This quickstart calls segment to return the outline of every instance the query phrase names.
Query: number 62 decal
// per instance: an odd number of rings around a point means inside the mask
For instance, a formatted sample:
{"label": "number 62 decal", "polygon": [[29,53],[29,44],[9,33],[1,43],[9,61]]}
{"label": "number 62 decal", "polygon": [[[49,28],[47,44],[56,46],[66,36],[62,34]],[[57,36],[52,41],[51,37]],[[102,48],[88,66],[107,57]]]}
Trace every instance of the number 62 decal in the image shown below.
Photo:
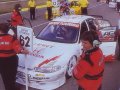
{"label": "number 62 decal", "polygon": [[20,43],[21,45],[26,47],[30,47],[29,42],[30,42],[30,38],[27,36],[23,37],[25,36],[20,35]]}

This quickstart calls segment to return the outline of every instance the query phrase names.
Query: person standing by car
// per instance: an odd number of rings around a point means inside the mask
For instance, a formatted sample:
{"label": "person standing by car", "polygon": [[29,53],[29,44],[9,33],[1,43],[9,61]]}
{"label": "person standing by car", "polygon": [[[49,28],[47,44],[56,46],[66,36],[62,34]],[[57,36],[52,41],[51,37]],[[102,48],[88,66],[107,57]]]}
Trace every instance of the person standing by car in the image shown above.
{"label": "person standing by car", "polygon": [[30,18],[31,20],[35,20],[35,12],[36,4],[35,0],[29,0],[28,5],[30,9]]}
{"label": "person standing by car", "polygon": [[87,8],[89,3],[88,0],[79,0],[79,3],[81,7],[81,11],[83,15],[87,15],[88,13]]}
{"label": "person standing by car", "polygon": [[[117,39],[117,43],[118,47],[120,47],[120,19],[118,19],[118,26],[116,32],[115,30],[115,35],[114,40],[116,41]],[[116,59],[120,61],[120,53],[119,53],[117,53],[116,57],[118,58]],[[117,47],[118,52],[120,51],[120,48],[118,48]]]}
{"label": "person standing by car", "polygon": [[84,32],[81,38],[83,47],[83,51],[81,56],[80,59],[77,64],[73,70],[73,76],[77,81],[79,86],[78,90],[101,90],[101,86],[102,80],[104,69],[104,57],[102,52],[100,48],[99,47],[99,43],[100,45],[98,38],[97,38],[95,33],[92,31],[87,31],[85,32]]}
{"label": "person standing by car", "polygon": [[47,6],[48,18],[48,20],[51,20],[52,18],[52,7],[53,5],[51,0],[47,0],[46,4]]}
{"label": "person standing by car", "polygon": [[13,30],[16,37],[17,37],[17,26],[19,25],[23,25],[23,19],[20,12],[21,8],[21,5],[20,4],[16,4],[14,7],[14,9],[11,16],[11,22],[10,20],[12,30]]}
{"label": "person standing by car", "polygon": [[116,0],[117,4],[117,10],[120,14],[120,0]]}
{"label": "person standing by car", "polygon": [[0,23],[0,73],[3,80],[4,86],[5,86],[5,90],[16,90],[15,84],[16,78],[17,69],[18,63],[18,58],[17,54],[20,53],[22,53],[27,54],[28,52],[28,51],[23,49],[20,44],[18,40],[16,40],[18,39],[9,34],[7,34],[9,29],[9,28],[8,24],[4,23]]}

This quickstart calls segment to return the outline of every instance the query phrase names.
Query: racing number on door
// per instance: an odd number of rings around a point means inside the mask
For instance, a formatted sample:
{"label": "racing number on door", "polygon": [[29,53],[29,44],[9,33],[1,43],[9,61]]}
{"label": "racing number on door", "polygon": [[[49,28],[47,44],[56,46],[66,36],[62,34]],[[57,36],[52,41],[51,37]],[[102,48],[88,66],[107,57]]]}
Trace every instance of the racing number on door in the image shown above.
{"label": "racing number on door", "polygon": [[20,35],[20,43],[21,45],[26,47],[30,47],[29,42],[30,42],[30,38],[28,36],[24,37],[25,36]]}

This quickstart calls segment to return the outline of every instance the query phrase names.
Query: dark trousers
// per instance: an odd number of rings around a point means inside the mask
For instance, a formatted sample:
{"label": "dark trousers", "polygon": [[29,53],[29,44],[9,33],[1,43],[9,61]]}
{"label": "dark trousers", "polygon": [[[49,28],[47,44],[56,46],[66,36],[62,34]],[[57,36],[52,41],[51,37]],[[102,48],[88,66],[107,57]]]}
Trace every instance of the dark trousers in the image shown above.
{"label": "dark trousers", "polygon": [[2,77],[3,81],[4,82],[5,90],[16,90],[15,84],[16,78],[17,69],[18,63],[18,56],[15,55],[15,56],[5,58],[1,58],[0,56],[0,73]]}
{"label": "dark trousers", "polygon": [[48,20],[51,20],[52,16],[52,7],[47,7],[48,15]]}
{"label": "dark trousers", "polygon": [[83,15],[87,15],[88,14],[87,7],[81,7],[82,16]]}
{"label": "dark trousers", "polygon": [[120,9],[120,2],[117,2],[117,11],[119,11]]}
{"label": "dark trousers", "polygon": [[[85,90],[80,86],[79,85],[78,90]],[[97,89],[100,90],[101,90],[101,86]]]}
{"label": "dark trousers", "polygon": [[30,7],[30,18],[31,20],[35,20],[35,7]]}
{"label": "dark trousers", "polygon": [[110,0],[106,0],[106,3],[109,4]]}
{"label": "dark trousers", "polygon": [[80,86],[79,85],[78,90],[85,90]]}

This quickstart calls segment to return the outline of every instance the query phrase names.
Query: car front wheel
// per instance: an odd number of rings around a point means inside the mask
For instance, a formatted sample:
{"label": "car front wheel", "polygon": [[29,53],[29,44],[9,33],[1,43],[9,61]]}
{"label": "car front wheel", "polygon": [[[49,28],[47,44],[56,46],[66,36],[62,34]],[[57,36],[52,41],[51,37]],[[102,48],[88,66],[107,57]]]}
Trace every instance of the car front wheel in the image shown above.
{"label": "car front wheel", "polygon": [[69,79],[72,75],[72,71],[76,64],[77,60],[78,59],[74,56],[70,58],[66,72],[66,79]]}

